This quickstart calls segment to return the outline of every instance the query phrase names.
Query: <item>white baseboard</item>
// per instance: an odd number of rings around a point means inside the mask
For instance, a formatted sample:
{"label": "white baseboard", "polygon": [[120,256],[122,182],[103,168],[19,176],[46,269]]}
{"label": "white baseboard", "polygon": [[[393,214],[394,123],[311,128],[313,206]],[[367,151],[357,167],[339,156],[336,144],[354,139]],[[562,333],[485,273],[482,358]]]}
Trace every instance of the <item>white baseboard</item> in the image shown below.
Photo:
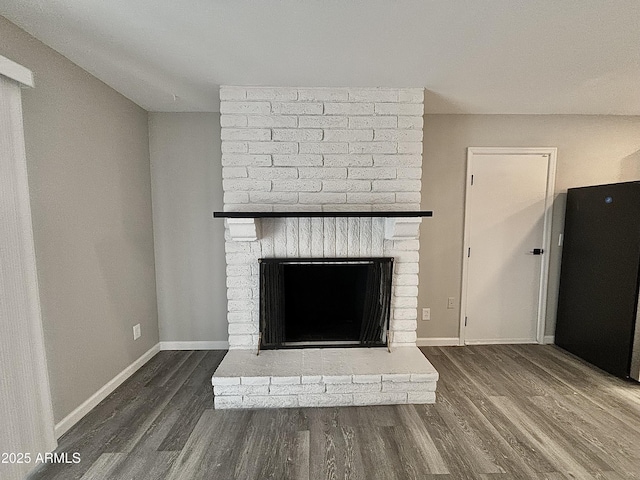
{"label": "white baseboard", "polygon": [[471,340],[467,340],[466,343],[468,345],[488,345],[511,344],[537,344],[537,340],[515,338],[509,339],[504,339],[500,338],[500,339]]}
{"label": "white baseboard", "polygon": [[163,341],[159,343],[161,350],[226,350],[230,347],[227,341]]}
{"label": "white baseboard", "polygon": [[555,342],[555,336],[553,335],[548,335],[543,337],[543,344],[554,344]]}
{"label": "white baseboard", "polygon": [[417,338],[416,342],[417,346],[459,346],[459,337],[435,337],[433,338]]}
{"label": "white baseboard", "polygon": [[55,437],[59,438],[96,406],[156,354],[160,351],[160,344],[157,344],[150,349],[122,371],[58,423],[54,426]]}

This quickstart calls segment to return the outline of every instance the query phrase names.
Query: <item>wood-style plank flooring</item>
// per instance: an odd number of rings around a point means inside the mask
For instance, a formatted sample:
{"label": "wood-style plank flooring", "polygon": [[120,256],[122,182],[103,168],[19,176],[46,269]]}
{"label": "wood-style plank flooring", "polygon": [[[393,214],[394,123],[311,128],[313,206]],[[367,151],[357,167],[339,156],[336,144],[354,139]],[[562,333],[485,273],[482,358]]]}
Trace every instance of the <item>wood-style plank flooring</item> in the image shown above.
{"label": "wood-style plank flooring", "polygon": [[147,479],[189,480],[206,479],[355,479],[380,480],[429,479],[453,480],[576,479],[640,479],[640,385],[612,377],[551,346],[505,346],[431,347],[421,349],[440,373],[436,405],[281,409],[277,410],[213,410],[210,378],[225,351],[161,352],[61,438],[58,452],[81,453],[80,464],[49,465],[36,471],[32,479],[90,480]]}

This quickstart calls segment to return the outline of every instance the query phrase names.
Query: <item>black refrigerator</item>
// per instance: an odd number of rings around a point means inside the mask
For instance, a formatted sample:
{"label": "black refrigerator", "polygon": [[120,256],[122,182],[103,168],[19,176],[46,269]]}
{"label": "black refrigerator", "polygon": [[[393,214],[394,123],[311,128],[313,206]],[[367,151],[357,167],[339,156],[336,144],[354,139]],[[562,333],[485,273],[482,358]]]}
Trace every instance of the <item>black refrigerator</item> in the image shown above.
{"label": "black refrigerator", "polygon": [[640,276],[640,181],[568,189],[567,199],[555,340],[556,345],[616,376],[640,380],[640,324],[638,308]]}

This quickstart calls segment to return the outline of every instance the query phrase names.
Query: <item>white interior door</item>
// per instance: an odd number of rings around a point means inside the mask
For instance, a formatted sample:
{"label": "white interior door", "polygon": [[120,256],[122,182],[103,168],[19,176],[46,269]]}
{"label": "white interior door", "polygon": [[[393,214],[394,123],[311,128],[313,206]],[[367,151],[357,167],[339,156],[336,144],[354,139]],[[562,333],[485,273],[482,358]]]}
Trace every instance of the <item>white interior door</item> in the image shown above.
{"label": "white interior door", "polygon": [[[546,267],[545,251],[549,248],[549,237],[546,231],[550,225],[550,203],[553,185],[551,168],[555,169],[555,152],[544,153],[534,149],[510,149],[470,149],[468,159],[468,177],[465,225],[466,283],[463,294],[461,341],[467,344],[492,343],[534,343],[542,340],[543,311],[546,294]],[[534,253],[534,249],[542,250],[541,254]]]}

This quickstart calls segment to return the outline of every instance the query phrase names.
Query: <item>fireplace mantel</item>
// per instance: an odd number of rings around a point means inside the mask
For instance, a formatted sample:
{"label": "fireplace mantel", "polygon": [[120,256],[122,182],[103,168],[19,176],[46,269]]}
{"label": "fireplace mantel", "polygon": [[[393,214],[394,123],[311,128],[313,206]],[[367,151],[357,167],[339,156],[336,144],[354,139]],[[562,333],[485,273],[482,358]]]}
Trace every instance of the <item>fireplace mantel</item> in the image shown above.
{"label": "fireplace mantel", "polygon": [[241,242],[246,241],[255,241],[259,239],[260,230],[258,221],[263,218],[385,218],[385,240],[409,240],[418,238],[420,224],[423,217],[429,217],[433,216],[433,211],[344,211],[338,212],[316,211],[250,212],[214,212],[214,218],[225,218],[232,240]]}

